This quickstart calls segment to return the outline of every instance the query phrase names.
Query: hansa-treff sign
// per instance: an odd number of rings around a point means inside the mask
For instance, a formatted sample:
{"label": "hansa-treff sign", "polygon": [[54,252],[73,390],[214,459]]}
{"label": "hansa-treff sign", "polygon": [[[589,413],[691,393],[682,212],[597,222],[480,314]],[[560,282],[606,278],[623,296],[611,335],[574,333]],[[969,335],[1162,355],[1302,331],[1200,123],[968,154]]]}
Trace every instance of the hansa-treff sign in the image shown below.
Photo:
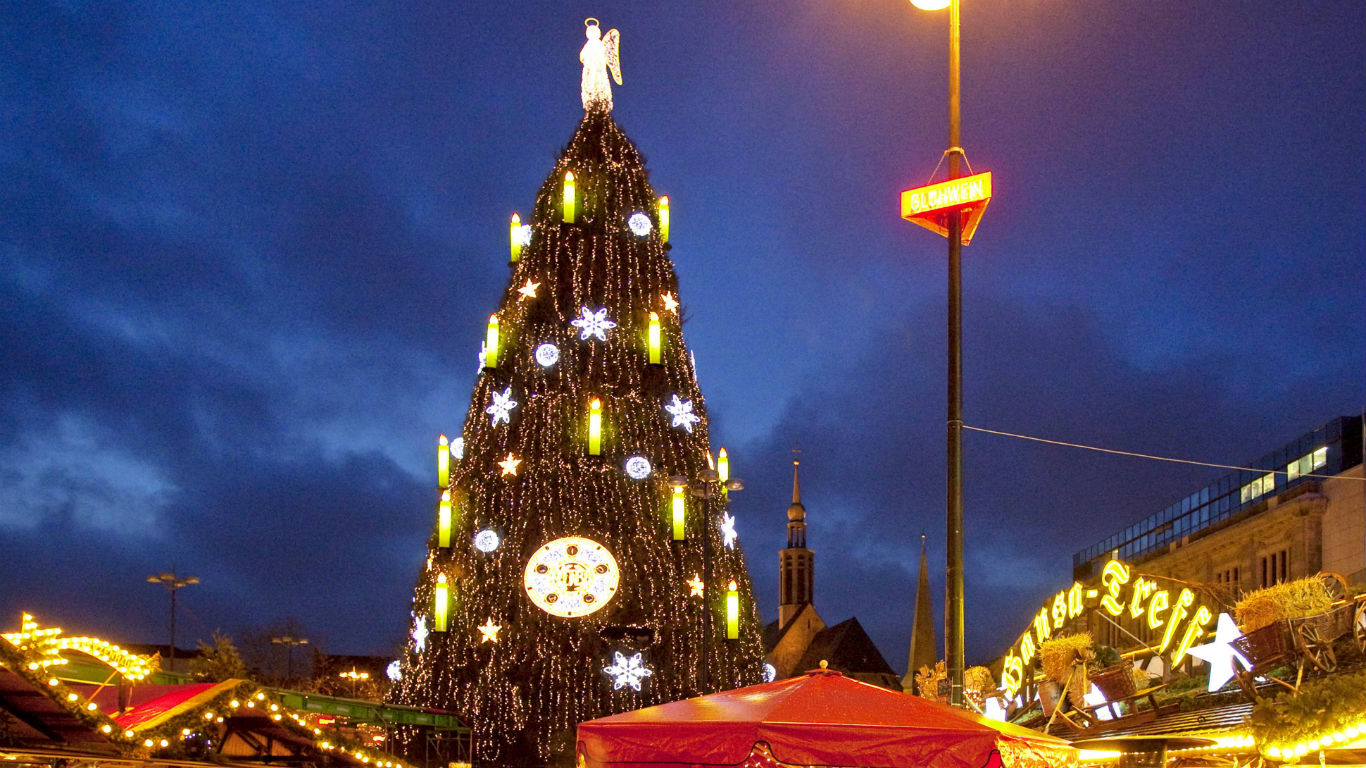
{"label": "hansa-treff sign", "polygon": [[1109,560],[1103,569],[1099,588],[1087,588],[1079,582],[1056,594],[1034,617],[1031,625],[1014,643],[1005,656],[1000,685],[1010,698],[1015,696],[1022,686],[1042,643],[1064,627],[1066,623],[1088,611],[1098,611],[1115,619],[1127,613],[1132,621],[1142,621],[1153,634],[1153,643],[1148,649],[1151,653],[1168,657],[1172,665],[1179,664],[1197,640],[1202,637],[1215,614],[1204,605],[1199,605],[1196,592],[1178,583],[1170,588],[1158,582],[1163,579],[1134,573],[1128,565],[1118,560]]}
{"label": "hansa-treff sign", "polygon": [[969,176],[902,191],[901,196],[901,217],[947,237],[948,233],[947,213],[956,209],[961,211],[961,242],[964,246],[969,243],[992,196],[992,176],[989,172]]}

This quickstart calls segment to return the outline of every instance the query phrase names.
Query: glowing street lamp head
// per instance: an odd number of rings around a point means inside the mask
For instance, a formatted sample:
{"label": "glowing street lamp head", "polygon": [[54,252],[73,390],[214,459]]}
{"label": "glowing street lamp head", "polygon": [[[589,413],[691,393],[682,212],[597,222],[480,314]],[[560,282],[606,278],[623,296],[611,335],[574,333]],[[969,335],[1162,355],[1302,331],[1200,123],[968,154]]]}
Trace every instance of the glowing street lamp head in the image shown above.
{"label": "glowing street lamp head", "polygon": [[933,11],[942,10],[950,5],[951,0],[910,0],[911,4],[920,10]]}

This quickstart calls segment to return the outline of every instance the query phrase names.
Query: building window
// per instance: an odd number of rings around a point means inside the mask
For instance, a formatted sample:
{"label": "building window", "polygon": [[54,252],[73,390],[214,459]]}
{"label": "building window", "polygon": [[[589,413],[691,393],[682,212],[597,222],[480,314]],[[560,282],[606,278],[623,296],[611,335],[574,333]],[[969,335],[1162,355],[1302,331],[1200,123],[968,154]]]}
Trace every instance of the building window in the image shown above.
{"label": "building window", "polygon": [[1303,456],[1287,465],[1287,476],[1289,480],[1294,480],[1302,475],[1309,474],[1316,470],[1325,466],[1327,459],[1327,447],[1325,446]]}
{"label": "building window", "polygon": [[1288,549],[1284,549],[1260,558],[1262,577],[1261,586],[1266,587],[1288,581]]}
{"label": "building window", "polygon": [[1275,473],[1268,473],[1242,486],[1240,495],[1241,503],[1246,503],[1265,494],[1272,492],[1274,490],[1275,478]]}

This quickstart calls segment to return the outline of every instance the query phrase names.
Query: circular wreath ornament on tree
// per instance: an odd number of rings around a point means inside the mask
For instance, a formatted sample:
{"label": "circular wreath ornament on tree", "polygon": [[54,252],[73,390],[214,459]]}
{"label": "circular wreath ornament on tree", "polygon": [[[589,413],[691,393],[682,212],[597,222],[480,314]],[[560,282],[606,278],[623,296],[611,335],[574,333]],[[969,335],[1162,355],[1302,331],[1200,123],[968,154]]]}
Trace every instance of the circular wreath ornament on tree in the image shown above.
{"label": "circular wreath ornament on tree", "polygon": [[524,575],[524,585],[529,597],[536,606],[552,615],[568,618],[586,616],[604,607],[615,594],[618,587],[620,574],[617,562],[611,553],[599,543],[583,537],[564,537],[549,542],[536,551],[528,561]]}

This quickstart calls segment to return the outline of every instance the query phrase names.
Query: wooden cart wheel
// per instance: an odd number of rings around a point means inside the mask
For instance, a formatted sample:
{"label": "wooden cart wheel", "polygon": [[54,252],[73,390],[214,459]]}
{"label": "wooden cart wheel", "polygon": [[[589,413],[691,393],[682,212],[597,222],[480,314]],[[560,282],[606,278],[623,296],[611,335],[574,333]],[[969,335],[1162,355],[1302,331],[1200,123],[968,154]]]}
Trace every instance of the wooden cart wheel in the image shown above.
{"label": "wooden cart wheel", "polygon": [[1353,626],[1353,635],[1361,651],[1366,654],[1366,600],[1359,599],[1355,607]]}
{"label": "wooden cart wheel", "polygon": [[1332,673],[1337,667],[1337,660],[1333,648],[1333,638],[1322,632],[1316,623],[1306,622],[1296,626],[1296,640],[1302,653],[1321,671],[1325,673]]}
{"label": "wooden cart wheel", "polygon": [[1252,671],[1246,669],[1238,659],[1234,658],[1232,662],[1234,669],[1234,676],[1238,683],[1239,687],[1250,702],[1258,702],[1256,691],[1255,677]]}

